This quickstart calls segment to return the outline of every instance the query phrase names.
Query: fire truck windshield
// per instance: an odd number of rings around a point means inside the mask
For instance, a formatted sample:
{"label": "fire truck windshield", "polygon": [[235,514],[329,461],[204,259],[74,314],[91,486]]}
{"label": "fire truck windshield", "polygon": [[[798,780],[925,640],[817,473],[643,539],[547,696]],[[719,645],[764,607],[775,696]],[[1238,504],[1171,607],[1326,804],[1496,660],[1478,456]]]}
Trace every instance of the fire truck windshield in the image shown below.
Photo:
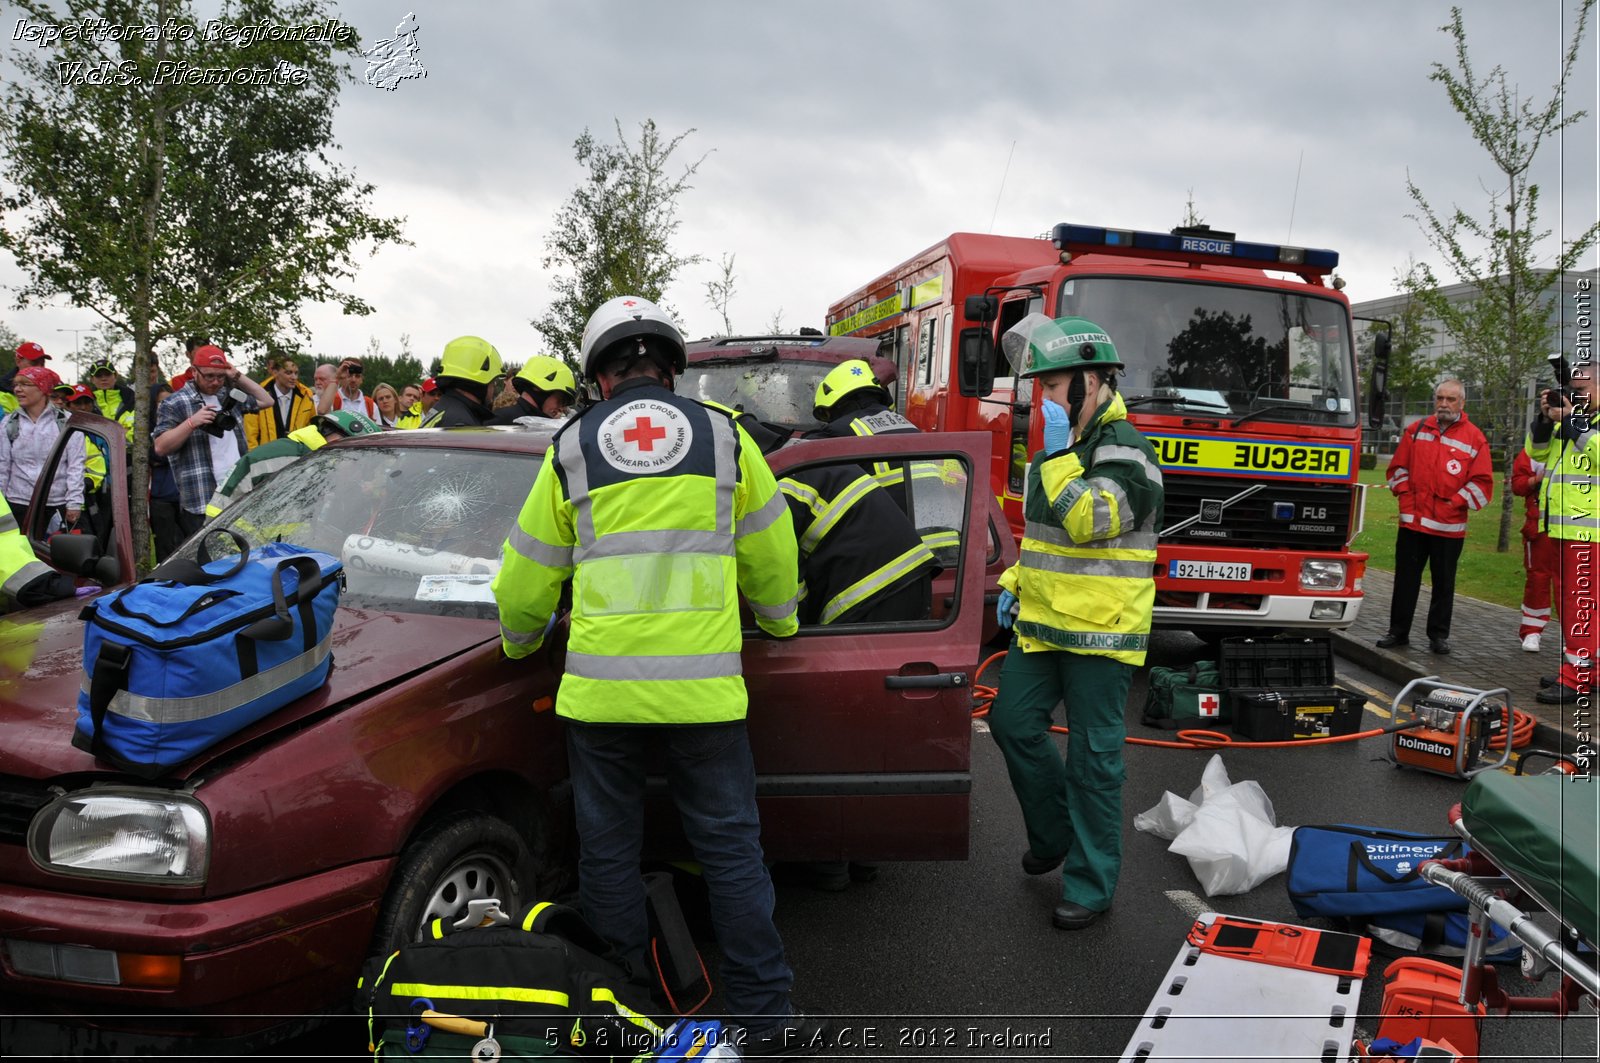
{"label": "fire truck windshield", "polygon": [[1082,316],[1100,325],[1111,338],[1126,365],[1119,387],[1129,405],[1159,413],[1165,406],[1192,416],[1226,418],[1235,421],[1292,421],[1353,427],[1357,418],[1356,385],[1347,316],[1339,301],[1284,290],[1122,277],[1080,277],[1065,279],[1060,292],[1058,316]]}

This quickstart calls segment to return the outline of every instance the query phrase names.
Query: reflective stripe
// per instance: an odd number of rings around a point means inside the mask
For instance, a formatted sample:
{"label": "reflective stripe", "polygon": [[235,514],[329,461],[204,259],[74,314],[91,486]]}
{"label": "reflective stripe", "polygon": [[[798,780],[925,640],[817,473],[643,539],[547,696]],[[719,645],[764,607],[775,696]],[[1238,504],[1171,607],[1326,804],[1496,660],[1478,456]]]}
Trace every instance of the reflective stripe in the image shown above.
{"label": "reflective stripe", "polygon": [[17,522],[9,506],[0,506],[0,535],[21,531]]}
{"label": "reflective stripe", "polygon": [[390,985],[390,995],[395,998],[436,997],[485,1001],[506,1000],[550,1005],[561,1008],[569,1007],[569,994],[557,990],[528,988],[520,986],[449,985],[425,983],[397,983]]}
{"label": "reflective stripe", "polygon": [[716,492],[715,529],[731,535],[735,534],[735,491],[738,481],[737,452],[737,427],[732,420],[721,417],[709,417],[715,456],[715,488]]}
{"label": "reflective stripe", "polygon": [[1535,617],[1547,617],[1551,615],[1552,610],[1548,607],[1540,609],[1522,605],[1522,611],[1524,616]]}
{"label": "reflective stripe", "polygon": [[1582,475],[1566,473],[1557,473],[1547,477],[1547,482],[1551,485],[1560,485],[1564,487],[1576,487],[1586,489],[1592,489],[1600,479],[1591,474]]}
{"label": "reflective stripe", "polygon": [[888,563],[842,590],[825,605],[819,618],[820,623],[829,625],[850,609],[861,603],[923,565],[933,563],[935,559],[923,545],[919,543]]}
{"label": "reflective stripe", "polygon": [[1408,524],[1416,522],[1413,514],[1400,513],[1400,522],[1403,524]]}
{"label": "reflective stripe", "polygon": [[516,553],[536,563],[549,568],[564,570],[571,568],[573,561],[573,549],[568,546],[558,546],[547,543],[527,533],[518,524],[514,524],[506,540],[506,545]]}
{"label": "reflective stripe", "polygon": [[539,913],[550,907],[554,902],[539,902],[530,909],[521,927],[525,931],[532,931],[533,925]]}
{"label": "reflective stripe", "polygon": [[663,1029],[647,1017],[634,1011],[618,1000],[611,990],[601,987],[593,987],[591,991],[591,1001],[610,1004],[622,1018],[651,1032],[658,1037],[666,1033]]}
{"label": "reflective stripe", "polygon": [[1590,668],[1590,658],[1585,654],[1574,654],[1564,652],[1563,656],[1566,663],[1570,664],[1578,668]]}
{"label": "reflective stripe", "polygon": [[811,554],[826,536],[861,498],[871,491],[879,489],[874,477],[864,475],[856,479],[831,500],[824,500],[819,497],[817,501],[825,504],[812,506],[813,521],[799,541],[799,549],[802,556]]}
{"label": "reflective stripe", "polygon": [[1454,449],[1464,452],[1470,457],[1476,457],[1478,452],[1477,448],[1463,441],[1446,436],[1439,436],[1439,442]]}
{"label": "reflective stripe", "polygon": [[[1115,506],[1116,524],[1117,530],[1131,526],[1133,513],[1131,504],[1122,487],[1112,480],[1097,476],[1089,478],[1088,482],[1095,491],[1110,495]],[[1114,535],[1109,519],[1103,530],[1097,519],[1095,530],[1097,538],[1105,538]],[[1103,500],[1097,496],[1097,511]]]}
{"label": "reflective stripe", "polygon": [[1129,461],[1139,465],[1144,472],[1148,480],[1159,486],[1163,483],[1161,470],[1140,449],[1115,445],[1107,445],[1094,450],[1091,459],[1091,465],[1103,460],[1114,461]]}
{"label": "reflective stripe", "polygon": [[1036,639],[1061,648],[1115,652],[1141,652],[1148,650],[1149,634],[1121,634],[1110,632],[1057,629],[1041,623],[1018,620],[1014,626],[1018,636]]}
{"label": "reflective stripe", "polygon": [[1464,497],[1469,507],[1475,510],[1484,508],[1488,503],[1488,498],[1478,485],[1469,483],[1460,492]]}
{"label": "reflective stripe", "polygon": [[501,624],[500,633],[503,640],[514,645],[534,645],[543,639],[543,626],[538,631],[526,632],[519,632],[508,628]]}
{"label": "reflective stripe", "polygon": [[1418,431],[1414,437],[1414,441],[1425,442],[1434,441],[1438,438],[1433,432],[1426,432]]}
{"label": "reflective stripe", "polygon": [[1070,575],[1147,579],[1153,578],[1153,561],[1120,560],[1052,554],[1024,549],[1020,554],[1020,562],[1026,568]]}
{"label": "reflective stripe", "polygon": [[1082,478],[1078,478],[1068,483],[1054,502],[1051,503],[1051,508],[1057,517],[1063,521],[1080,496],[1088,489]]}
{"label": "reflective stripe", "polygon": [[51,574],[56,570],[36,560],[28,562],[5,579],[4,583],[0,585],[0,594],[14,600],[28,584],[37,579]]}
{"label": "reflective stripe", "polygon": [[924,544],[933,550],[948,548],[959,548],[961,543],[960,533],[956,530],[942,529],[923,533],[921,537]]}
{"label": "reflective stripe", "polygon": [[1030,520],[1025,522],[1025,537],[1052,545],[1067,547],[1074,547],[1078,545],[1062,528]]}
{"label": "reflective stripe", "polygon": [[562,432],[557,441],[557,459],[566,476],[568,499],[575,511],[575,528],[579,546],[593,544],[596,538],[587,478],[587,467],[576,430]]}
{"label": "reflective stripe", "polygon": [[1427,517],[1418,517],[1419,522],[1422,527],[1430,530],[1444,532],[1464,532],[1468,526],[1466,522],[1456,523],[1443,523]]}
{"label": "reflective stripe", "polygon": [[693,680],[741,676],[741,661],[739,652],[695,655],[650,656],[636,655],[613,657],[568,651],[565,673],[579,678],[626,681]]}
{"label": "reflective stripe", "polygon": [[652,554],[707,554],[719,556],[733,556],[733,537],[725,532],[668,529],[651,531],[634,531],[607,533],[591,546],[579,546],[572,551],[572,560],[579,564],[606,558]]}
{"label": "reflective stripe", "polygon": [[759,533],[767,529],[788,509],[782,491],[775,491],[767,502],[757,510],[745,514],[737,523],[736,538]]}
{"label": "reflective stripe", "polygon": [[1549,518],[1549,524],[1554,525],[1600,529],[1600,517],[1558,516],[1552,514]]}
{"label": "reflective stripe", "polygon": [[784,620],[796,612],[799,599],[804,594],[797,594],[797,596],[782,604],[769,606],[750,601],[749,605],[753,613],[764,618],[774,620]]}
{"label": "reflective stripe", "polygon": [[[125,690],[116,692],[110,702],[109,710],[123,717],[157,723],[178,723],[207,719],[235,709],[309,674],[322,664],[331,648],[332,634],[331,630],[315,647],[282,663],[216,692],[181,698],[158,698],[132,694]],[[86,670],[81,689],[86,695],[90,689],[90,677]]]}

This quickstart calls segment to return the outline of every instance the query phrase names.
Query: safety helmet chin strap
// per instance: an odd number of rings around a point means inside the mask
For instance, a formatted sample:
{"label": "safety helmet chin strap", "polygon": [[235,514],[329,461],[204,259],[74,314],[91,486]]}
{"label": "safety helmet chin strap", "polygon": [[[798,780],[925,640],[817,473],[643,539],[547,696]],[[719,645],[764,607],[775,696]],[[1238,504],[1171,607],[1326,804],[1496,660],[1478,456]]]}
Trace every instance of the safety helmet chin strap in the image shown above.
{"label": "safety helmet chin strap", "polygon": [[1085,378],[1092,370],[1085,368],[1072,372],[1067,394],[1070,424],[1076,429],[1080,422],[1087,391],[1086,387]]}

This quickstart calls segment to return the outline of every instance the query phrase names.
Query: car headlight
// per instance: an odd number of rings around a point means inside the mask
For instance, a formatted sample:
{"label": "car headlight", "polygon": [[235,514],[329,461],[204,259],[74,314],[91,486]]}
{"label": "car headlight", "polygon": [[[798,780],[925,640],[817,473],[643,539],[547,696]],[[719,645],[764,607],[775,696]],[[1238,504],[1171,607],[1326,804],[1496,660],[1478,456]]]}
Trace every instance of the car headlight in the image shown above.
{"label": "car headlight", "polygon": [[57,873],[107,879],[134,879],[166,885],[193,885],[205,882],[209,852],[209,824],[203,805],[191,796],[155,789],[108,787],[75,792],[57,798],[35,815],[28,833],[28,853],[41,868]]}
{"label": "car headlight", "polygon": [[1346,580],[1346,564],[1343,560],[1321,559],[1313,559],[1302,560],[1300,575],[1300,583],[1302,590],[1313,591],[1335,591],[1343,588]]}

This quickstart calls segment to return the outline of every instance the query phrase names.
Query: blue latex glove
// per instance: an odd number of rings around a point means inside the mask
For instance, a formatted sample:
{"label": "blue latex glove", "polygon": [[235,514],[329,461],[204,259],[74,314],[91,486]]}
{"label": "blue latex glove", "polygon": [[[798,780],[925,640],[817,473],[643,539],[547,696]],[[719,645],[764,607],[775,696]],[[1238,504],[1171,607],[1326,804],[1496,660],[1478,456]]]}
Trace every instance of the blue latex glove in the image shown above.
{"label": "blue latex glove", "polygon": [[998,598],[996,617],[1001,628],[1009,630],[1013,625],[1019,605],[1018,598],[1010,591],[1002,589]]}
{"label": "blue latex glove", "polygon": [[1072,429],[1068,413],[1063,407],[1049,399],[1043,399],[1042,410],[1044,417],[1043,441],[1046,454],[1054,454],[1066,450],[1071,445]]}

